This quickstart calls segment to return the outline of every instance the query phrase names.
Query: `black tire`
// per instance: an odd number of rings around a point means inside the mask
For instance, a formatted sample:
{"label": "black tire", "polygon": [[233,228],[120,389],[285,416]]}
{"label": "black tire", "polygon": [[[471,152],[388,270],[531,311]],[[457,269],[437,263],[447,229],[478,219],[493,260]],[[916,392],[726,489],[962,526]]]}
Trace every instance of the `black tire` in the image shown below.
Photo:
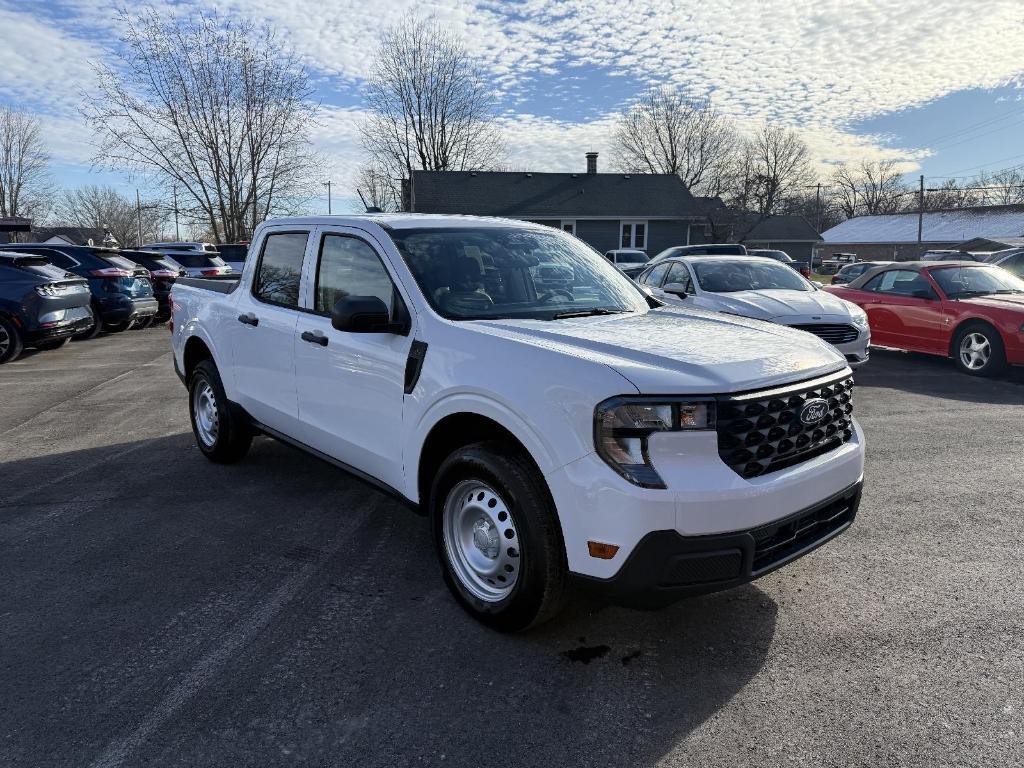
{"label": "black tire", "polygon": [[41,343],[35,345],[36,349],[44,351],[51,351],[59,349],[67,345],[71,339],[69,336],[60,340]]}
{"label": "black tire", "polygon": [[22,337],[18,327],[9,319],[5,317],[0,317],[0,364],[10,362],[18,358],[21,354],[24,348]]}
{"label": "black tire", "polygon": [[[1004,344],[998,331],[988,324],[976,322],[966,324],[956,331],[951,348],[951,356],[960,371],[973,376],[989,377],[998,375],[1006,369],[1007,365]],[[962,348],[968,338],[984,341],[988,349],[986,362],[978,367],[971,367],[965,359],[965,352]]]}
{"label": "black tire", "polygon": [[[514,447],[502,442],[490,441],[466,446],[455,451],[442,463],[431,489],[429,505],[435,544],[446,584],[456,599],[469,614],[487,626],[502,632],[516,632],[536,626],[552,618],[560,612],[569,595],[568,570],[563,539],[555,508],[543,478],[531,461]],[[503,500],[514,522],[514,538],[498,537],[499,549],[509,543],[519,545],[505,550],[517,557],[518,573],[510,592],[499,599],[485,600],[476,595],[459,575],[445,540],[445,508],[451,495],[453,503],[463,495],[452,496],[457,487],[476,482],[489,486]]]}
{"label": "black tire", "polygon": [[[189,413],[197,446],[208,459],[216,463],[233,463],[243,458],[249,450],[253,436],[252,430],[239,408],[228,401],[217,369],[212,360],[203,360],[196,367],[189,380]],[[212,432],[197,422],[197,399],[206,396],[208,404],[211,396],[216,419],[216,429]]]}

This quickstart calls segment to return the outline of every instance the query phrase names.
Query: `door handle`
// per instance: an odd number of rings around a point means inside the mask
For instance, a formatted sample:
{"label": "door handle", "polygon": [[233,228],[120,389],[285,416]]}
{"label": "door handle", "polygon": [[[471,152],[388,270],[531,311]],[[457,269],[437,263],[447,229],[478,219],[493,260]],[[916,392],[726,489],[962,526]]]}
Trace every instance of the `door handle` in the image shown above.
{"label": "door handle", "polygon": [[328,338],[320,332],[308,331],[304,331],[301,335],[301,340],[317,344],[324,347],[328,345]]}
{"label": "door handle", "polygon": [[250,313],[243,313],[238,316],[238,321],[244,324],[250,325],[256,327],[259,323],[259,319],[254,314]]}

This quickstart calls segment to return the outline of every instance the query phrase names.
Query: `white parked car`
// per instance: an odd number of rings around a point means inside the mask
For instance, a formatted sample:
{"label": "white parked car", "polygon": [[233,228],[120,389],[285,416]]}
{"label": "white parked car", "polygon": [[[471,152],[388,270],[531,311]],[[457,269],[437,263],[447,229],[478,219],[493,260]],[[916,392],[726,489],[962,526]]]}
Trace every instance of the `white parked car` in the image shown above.
{"label": "white parked car", "polygon": [[852,368],[861,365],[869,359],[870,330],[865,312],[856,305],[824,291],[784,264],[757,257],[729,256],[703,256],[667,259],[643,272],[636,280],[659,299],[677,306],[688,306],[777,323],[807,331],[831,344],[844,355]]}
{"label": "white parked car", "polygon": [[269,220],[258,226],[239,282],[183,278],[173,288],[173,363],[187,390],[197,448],[213,462],[241,460],[255,433],[271,436],[339,466],[428,515],[445,579],[454,596],[472,616],[502,631],[521,630],[553,616],[569,597],[573,581],[621,603],[652,607],[756,579],[839,535],[851,525],[860,500],[864,461],[863,435],[852,414],[852,373],[841,355],[815,337],[788,328],[694,309],[662,306],[582,241],[552,228],[516,221],[456,216],[373,214]]}

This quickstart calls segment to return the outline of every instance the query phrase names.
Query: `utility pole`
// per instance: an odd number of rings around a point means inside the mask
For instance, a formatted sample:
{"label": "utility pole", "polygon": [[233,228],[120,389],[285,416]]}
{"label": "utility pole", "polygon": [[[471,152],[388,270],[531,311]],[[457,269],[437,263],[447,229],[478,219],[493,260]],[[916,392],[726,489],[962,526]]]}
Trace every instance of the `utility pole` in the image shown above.
{"label": "utility pole", "polygon": [[179,215],[177,198],[176,185],[172,185],[173,197],[173,207],[176,238],[177,242],[181,240],[179,226]]}
{"label": "utility pole", "polygon": [[918,229],[917,238],[918,245],[922,242],[923,223],[924,201],[925,192],[924,181],[924,177],[922,174],[919,179],[920,188],[919,195]]}
{"label": "utility pole", "polygon": [[141,214],[141,204],[139,191],[137,187],[136,191],[137,203],[137,216],[138,238],[136,246],[140,248],[143,243],[143,236]]}
{"label": "utility pole", "polygon": [[328,203],[328,212],[329,216],[332,212],[331,193],[331,188],[332,182],[329,180],[323,184],[327,187]]}
{"label": "utility pole", "polygon": [[821,231],[821,184],[819,181],[816,186],[816,230],[819,234]]}

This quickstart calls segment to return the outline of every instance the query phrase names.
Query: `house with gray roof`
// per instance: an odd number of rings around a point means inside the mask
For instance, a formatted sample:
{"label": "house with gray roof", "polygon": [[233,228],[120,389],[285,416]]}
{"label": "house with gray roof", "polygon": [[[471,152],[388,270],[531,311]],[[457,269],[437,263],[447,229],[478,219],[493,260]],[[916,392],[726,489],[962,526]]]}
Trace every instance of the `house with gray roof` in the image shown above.
{"label": "house with gray roof", "polygon": [[924,212],[921,222],[921,241],[918,243],[918,212],[854,217],[824,232],[823,241],[817,252],[826,259],[836,252],[855,253],[860,260],[895,260],[902,261],[918,259],[926,250],[957,249],[972,242],[976,245],[984,241],[999,243],[1014,242],[1024,238],[1024,205],[998,205]]}
{"label": "house with gray roof", "polygon": [[712,232],[704,200],[693,196],[677,176],[670,174],[597,173],[597,152],[586,154],[586,173],[487,172],[481,171],[414,171],[406,190],[405,208],[411,212],[496,216],[530,221],[562,229],[575,235],[602,252],[618,248],[638,248],[652,255],[672,246],[710,242]]}

